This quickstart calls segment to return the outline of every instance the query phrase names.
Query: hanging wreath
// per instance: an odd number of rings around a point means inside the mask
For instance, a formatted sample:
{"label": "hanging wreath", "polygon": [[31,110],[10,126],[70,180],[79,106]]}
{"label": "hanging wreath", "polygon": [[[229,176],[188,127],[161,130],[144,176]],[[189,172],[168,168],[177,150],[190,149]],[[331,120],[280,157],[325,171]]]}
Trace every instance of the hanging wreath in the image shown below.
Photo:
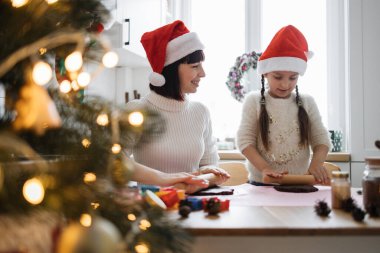
{"label": "hanging wreath", "polygon": [[257,53],[253,51],[250,53],[245,53],[241,56],[237,57],[234,65],[230,70],[228,76],[226,84],[229,89],[230,90],[233,97],[240,102],[242,101],[246,92],[244,91],[244,87],[241,82],[241,80],[245,73],[251,68],[256,69],[257,67],[257,62],[259,58],[261,55],[261,53]]}

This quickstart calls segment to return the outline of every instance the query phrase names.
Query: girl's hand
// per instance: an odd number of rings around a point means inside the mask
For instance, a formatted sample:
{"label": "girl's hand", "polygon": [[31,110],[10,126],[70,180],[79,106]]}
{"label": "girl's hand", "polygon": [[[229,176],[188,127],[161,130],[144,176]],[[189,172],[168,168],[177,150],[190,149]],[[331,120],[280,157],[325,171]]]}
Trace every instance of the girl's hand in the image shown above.
{"label": "girl's hand", "polygon": [[327,185],[330,183],[330,179],[328,175],[328,173],[326,169],[323,165],[320,165],[316,167],[309,167],[308,172],[315,177],[315,179],[318,183],[322,184]]}
{"label": "girl's hand", "polygon": [[262,172],[263,177],[264,175],[275,178],[281,178],[284,176],[282,175],[288,174],[288,171],[287,170],[279,172],[274,171],[272,168],[268,167],[266,167]]}

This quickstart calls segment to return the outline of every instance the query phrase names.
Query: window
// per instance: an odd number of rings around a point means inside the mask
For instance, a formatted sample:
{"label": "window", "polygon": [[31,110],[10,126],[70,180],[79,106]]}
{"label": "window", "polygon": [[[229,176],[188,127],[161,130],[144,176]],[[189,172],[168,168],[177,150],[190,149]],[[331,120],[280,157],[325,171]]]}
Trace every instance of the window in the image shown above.
{"label": "window", "polygon": [[[306,1],[302,0],[221,0],[217,1],[191,0],[189,5],[189,13],[186,14],[189,20],[185,20],[191,30],[197,32],[205,46],[206,61],[204,63],[206,74],[197,93],[191,96],[191,99],[203,102],[210,110],[213,122],[214,135],[221,140],[235,136],[240,121],[242,104],[233,98],[225,83],[230,68],[234,64],[236,57],[251,51],[261,52],[265,49],[276,32],[285,25],[292,24],[299,28],[304,34],[308,41],[310,50],[314,52],[314,56],[308,63],[308,68],[306,74],[300,78],[298,83],[300,92],[311,94],[317,102],[325,126],[331,129],[345,130],[344,103],[339,97],[344,96],[344,0],[337,1],[315,0]],[[253,71],[247,75],[245,86],[251,90],[258,89],[261,85],[257,74]]]}

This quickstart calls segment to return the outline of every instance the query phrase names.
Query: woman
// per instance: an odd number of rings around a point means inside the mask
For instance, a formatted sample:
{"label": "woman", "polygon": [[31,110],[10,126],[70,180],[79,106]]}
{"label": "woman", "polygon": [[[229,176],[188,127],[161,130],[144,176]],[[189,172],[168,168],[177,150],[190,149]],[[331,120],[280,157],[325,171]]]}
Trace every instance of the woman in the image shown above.
{"label": "woman", "polygon": [[212,129],[210,115],[208,109],[201,103],[188,100],[187,94],[196,92],[201,79],[205,74],[202,64],[204,59],[203,46],[196,33],[189,32],[182,21],[176,21],[152,31],[143,34],[141,40],[149,61],[154,72],[149,76],[150,86],[150,93],[141,99],[129,102],[127,106],[129,110],[142,110],[146,108],[159,112],[166,122],[166,131],[157,139],[148,144],[136,147],[132,151],[135,161],[155,169],[168,173],[186,172],[196,174],[202,174],[213,173],[216,177],[209,184],[220,184],[229,178],[228,173],[217,167],[219,158],[216,146],[216,142],[212,135]]}

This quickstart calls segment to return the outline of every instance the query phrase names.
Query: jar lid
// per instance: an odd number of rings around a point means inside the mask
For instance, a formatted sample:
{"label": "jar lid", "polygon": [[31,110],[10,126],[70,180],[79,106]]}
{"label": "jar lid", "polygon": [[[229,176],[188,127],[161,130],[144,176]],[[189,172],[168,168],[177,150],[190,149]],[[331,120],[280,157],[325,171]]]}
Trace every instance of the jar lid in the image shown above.
{"label": "jar lid", "polygon": [[332,171],[332,177],[335,178],[347,178],[349,177],[349,173],[345,171]]}
{"label": "jar lid", "polygon": [[375,165],[380,165],[380,157],[366,157],[365,160],[366,164],[370,165],[374,165],[377,166]]}

